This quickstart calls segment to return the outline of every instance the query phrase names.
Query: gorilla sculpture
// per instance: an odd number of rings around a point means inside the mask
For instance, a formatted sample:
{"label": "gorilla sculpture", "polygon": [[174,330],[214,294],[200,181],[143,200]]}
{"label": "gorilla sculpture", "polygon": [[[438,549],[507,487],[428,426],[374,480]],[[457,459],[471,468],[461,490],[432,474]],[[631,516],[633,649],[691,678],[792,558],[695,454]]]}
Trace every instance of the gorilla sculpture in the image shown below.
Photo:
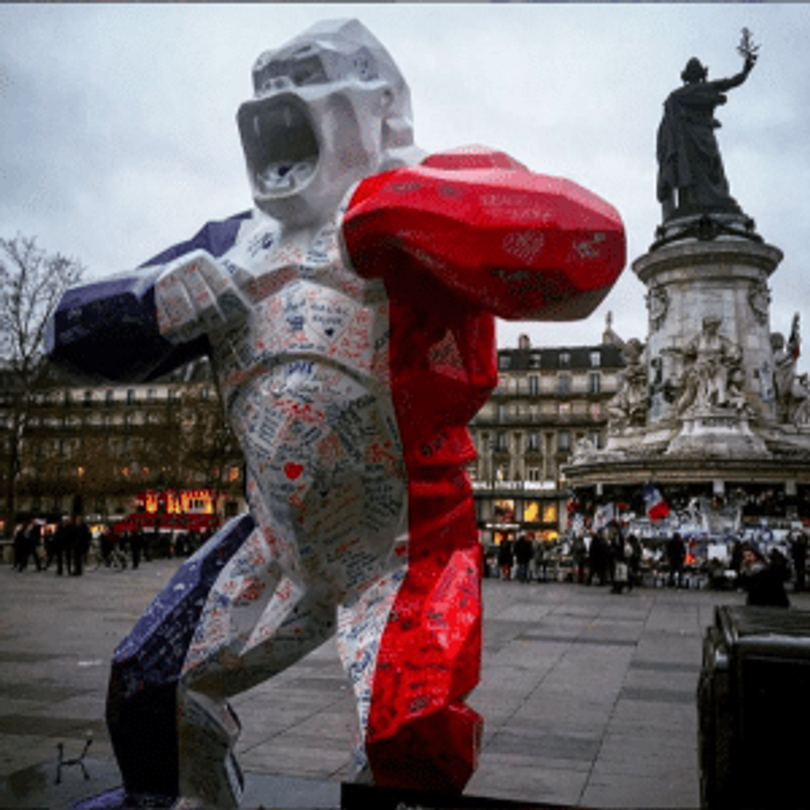
{"label": "gorilla sculpture", "polygon": [[465,426],[496,384],[494,317],[566,320],[585,316],[604,298],[625,264],[624,230],[616,209],[572,182],[534,174],[503,153],[475,147],[426,157],[413,143],[409,90],[388,52],[358,21],[318,23],[284,47],[261,55],[253,70],[255,97],[239,108],[238,120],[255,206],[250,212],[206,225],[197,235],[132,271],[68,291],[54,317],[48,337],[50,358],[78,374],[114,381],[151,379],[203,352],[210,355],[230,421],[245,453],[250,514],[234,519],[188,560],[115,652],[107,706],[108,723],[125,788],[84,802],[85,808],[170,804],[180,807],[236,807],[242,779],[232,751],[240,725],[226,700],[290,666],[336,633],[339,652],[355,693],[359,728],[355,758],[358,778],[381,785],[461,792],[475,768],[483,721],[464,701],[479,679],[481,637],[480,558],[472,493],[465,469],[475,453]]}

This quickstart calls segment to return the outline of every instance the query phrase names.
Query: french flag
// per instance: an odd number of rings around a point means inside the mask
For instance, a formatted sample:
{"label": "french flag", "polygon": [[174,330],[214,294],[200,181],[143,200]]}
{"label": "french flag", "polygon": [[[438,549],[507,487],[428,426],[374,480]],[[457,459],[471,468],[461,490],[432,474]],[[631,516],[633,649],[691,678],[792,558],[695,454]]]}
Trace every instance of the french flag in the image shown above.
{"label": "french flag", "polygon": [[670,513],[668,506],[661,493],[654,484],[648,483],[642,489],[642,496],[644,500],[647,516],[652,521],[657,521],[666,518]]}

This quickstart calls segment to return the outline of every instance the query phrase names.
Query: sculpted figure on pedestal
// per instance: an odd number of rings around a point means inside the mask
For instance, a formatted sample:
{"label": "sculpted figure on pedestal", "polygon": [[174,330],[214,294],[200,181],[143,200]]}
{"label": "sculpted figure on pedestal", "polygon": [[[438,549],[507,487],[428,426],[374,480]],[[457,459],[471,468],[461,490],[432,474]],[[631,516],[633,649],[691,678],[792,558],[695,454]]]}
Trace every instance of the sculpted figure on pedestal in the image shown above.
{"label": "sculpted figure on pedestal", "polygon": [[626,342],[622,349],[626,364],[621,376],[619,388],[616,394],[607,404],[608,424],[611,429],[620,430],[629,427],[644,427],[649,404],[648,377],[643,358],[645,346],[640,340],[633,338]]}
{"label": "sculpted figure on pedestal", "polygon": [[795,427],[807,427],[810,423],[810,374],[805,373],[796,377],[794,381],[794,389],[796,396],[793,408],[790,415],[790,420]]}
{"label": "sculpted figure on pedestal", "polygon": [[796,374],[796,367],[800,352],[800,321],[799,314],[795,313],[792,324],[790,335],[787,342],[781,333],[772,333],[770,337],[774,363],[774,384],[777,408],[777,415],[778,421],[783,423],[795,421],[794,416],[807,396],[806,388]]}
{"label": "sculpted figure on pedestal", "polygon": [[725,409],[731,407],[738,409],[745,406],[744,377],[741,373],[742,353],[740,347],[718,332],[722,318],[709,314],[703,320],[701,332],[692,339],[682,351],[682,358],[685,366],[681,386],[681,392],[676,404],[677,413],[682,414],[690,409],[699,410]]}
{"label": "sculpted figure on pedestal", "polygon": [[227,700],[292,665],[333,635],[356,698],[358,727],[355,761],[357,778],[384,786],[461,792],[476,765],[482,720],[464,701],[480,679],[482,555],[467,467],[475,452],[465,426],[496,384],[495,318],[567,320],[587,316],[603,299],[625,265],[624,230],[615,208],[570,181],[534,174],[506,154],[479,147],[426,156],[414,146],[408,86],[385,48],[357,20],[320,23],[281,48],[261,55],[253,70],[254,97],[240,106],[238,121],[255,207],[246,213],[206,225],[194,238],[162,252],[143,268],[68,291],[54,318],[48,339],[50,358],[77,373],[118,381],[150,379],[202,353],[210,354],[231,423],[245,453],[250,513],[229,523],[184,565],[115,652],[106,711],[110,735],[125,783],[124,792],[84,803],[85,808],[148,806],[227,808],[237,807],[242,781],[233,752],[240,725]]}

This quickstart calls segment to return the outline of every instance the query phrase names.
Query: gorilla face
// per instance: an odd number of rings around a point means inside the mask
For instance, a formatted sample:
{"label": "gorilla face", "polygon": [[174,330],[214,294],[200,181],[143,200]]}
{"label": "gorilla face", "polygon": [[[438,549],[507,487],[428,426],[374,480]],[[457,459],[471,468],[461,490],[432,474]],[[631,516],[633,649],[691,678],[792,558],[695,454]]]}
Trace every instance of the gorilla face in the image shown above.
{"label": "gorilla face", "polygon": [[330,213],[353,184],[379,170],[384,159],[383,121],[393,114],[409,113],[407,88],[391,60],[380,44],[356,21],[319,24],[279,50],[262,54],[253,70],[255,98],[241,105],[237,118],[254,198],[257,206],[282,222],[298,225],[309,224]]}

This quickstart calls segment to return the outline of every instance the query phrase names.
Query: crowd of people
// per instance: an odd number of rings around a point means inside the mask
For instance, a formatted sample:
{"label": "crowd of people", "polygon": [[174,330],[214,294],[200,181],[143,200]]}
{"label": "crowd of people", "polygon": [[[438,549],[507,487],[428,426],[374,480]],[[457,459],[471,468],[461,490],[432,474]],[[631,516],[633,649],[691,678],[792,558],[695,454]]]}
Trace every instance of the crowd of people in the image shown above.
{"label": "crowd of people", "polygon": [[82,575],[92,540],[90,528],[82,518],[64,516],[54,530],[46,532],[47,523],[43,520],[35,518],[18,527],[13,539],[14,569],[20,572],[25,571],[30,561],[36,571],[46,570],[54,563],[57,575]]}
{"label": "crowd of people", "polygon": [[[631,534],[625,534],[618,523],[614,522],[592,535],[588,541],[582,536],[572,537],[569,554],[569,576],[571,580],[580,584],[611,585],[614,590],[630,589],[641,583],[640,570],[642,548],[638,538]],[[515,539],[506,538],[498,545],[496,559],[500,578],[506,580],[516,579],[521,582],[548,582],[551,559],[551,549],[545,541],[533,541],[523,533]]]}
{"label": "crowd of people", "polygon": [[654,551],[618,522],[614,521],[589,535],[566,538],[564,552],[560,553],[558,544],[532,540],[528,535],[523,534],[514,539],[507,537],[488,553],[489,565],[485,567],[485,575],[526,583],[563,579],[576,583],[588,585],[609,585],[615,591],[631,590],[643,584],[647,572],[660,585],[675,588],[689,587],[694,584],[696,571],[707,587],[742,589],[747,593],[749,605],[789,605],[786,587],[791,583],[794,591],[805,591],[808,538],[804,531],[794,530],[788,536],[782,549],[774,546],[769,547],[738,539],[731,544],[728,560],[696,560],[688,540],[676,532],[656,544]]}
{"label": "crowd of people", "polygon": [[142,560],[150,561],[152,557],[187,557],[194,553],[208,538],[208,533],[197,531],[186,531],[169,533],[145,532],[139,528],[131,531],[117,530],[111,526],[99,526],[93,532],[84,518],[64,516],[55,526],[39,518],[33,518],[17,527],[13,540],[13,568],[22,573],[30,566],[36,571],[47,571],[53,566],[57,575],[82,575],[88,564],[94,563],[95,567],[138,568]]}

